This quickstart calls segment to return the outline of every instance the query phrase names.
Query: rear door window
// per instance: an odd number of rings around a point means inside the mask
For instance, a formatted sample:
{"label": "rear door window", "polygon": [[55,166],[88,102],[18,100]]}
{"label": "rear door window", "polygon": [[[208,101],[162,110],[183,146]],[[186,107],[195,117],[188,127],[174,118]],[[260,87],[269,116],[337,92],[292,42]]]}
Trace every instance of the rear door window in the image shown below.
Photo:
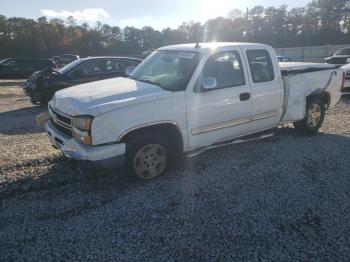
{"label": "rear door window", "polygon": [[125,71],[125,66],[122,60],[115,59],[111,59],[106,61],[105,62],[105,66],[106,72],[111,73],[116,72],[120,73]]}
{"label": "rear door window", "polygon": [[102,73],[104,72],[104,67],[102,61],[94,60],[90,61],[89,61],[82,63],[83,64],[77,66],[76,68],[72,70],[70,74],[73,75],[85,76]]}
{"label": "rear door window", "polygon": [[253,82],[258,83],[272,81],[275,79],[274,70],[271,58],[268,51],[263,49],[257,49],[255,50],[247,50],[246,52],[250,69]]}

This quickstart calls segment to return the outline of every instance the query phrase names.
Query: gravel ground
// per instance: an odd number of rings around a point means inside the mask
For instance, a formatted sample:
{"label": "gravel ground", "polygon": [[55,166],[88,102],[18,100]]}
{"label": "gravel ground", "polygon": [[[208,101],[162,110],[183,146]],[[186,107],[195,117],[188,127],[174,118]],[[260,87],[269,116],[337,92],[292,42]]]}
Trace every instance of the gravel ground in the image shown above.
{"label": "gravel ground", "polygon": [[135,182],[125,181],[116,174],[112,174],[85,163],[78,164],[66,163],[58,152],[50,147],[42,128],[35,126],[33,117],[44,109],[31,105],[14,82],[0,82],[0,204],[0,261],[108,260],[117,261],[196,261],[200,260],[267,261],[350,261],[350,98],[344,98],[337,107],[328,112],[322,133],[314,138],[296,135],[292,128],[279,129],[275,137],[261,141],[240,144],[205,153],[195,158],[180,161],[164,176],[149,182]]}

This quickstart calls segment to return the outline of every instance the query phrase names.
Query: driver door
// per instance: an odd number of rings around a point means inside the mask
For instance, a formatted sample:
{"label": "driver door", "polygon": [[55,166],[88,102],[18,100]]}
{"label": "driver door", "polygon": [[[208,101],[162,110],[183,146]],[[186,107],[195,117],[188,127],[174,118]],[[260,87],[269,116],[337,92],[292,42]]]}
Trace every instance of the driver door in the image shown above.
{"label": "driver door", "polygon": [[[196,148],[204,147],[210,145],[246,134],[249,130],[252,103],[251,98],[251,89],[247,77],[247,72],[243,64],[241,51],[237,49],[213,54],[207,61],[199,77],[194,91],[187,96],[188,124],[190,150]],[[203,90],[202,85],[202,80],[209,77],[216,79],[217,84],[215,88],[207,90]]]}

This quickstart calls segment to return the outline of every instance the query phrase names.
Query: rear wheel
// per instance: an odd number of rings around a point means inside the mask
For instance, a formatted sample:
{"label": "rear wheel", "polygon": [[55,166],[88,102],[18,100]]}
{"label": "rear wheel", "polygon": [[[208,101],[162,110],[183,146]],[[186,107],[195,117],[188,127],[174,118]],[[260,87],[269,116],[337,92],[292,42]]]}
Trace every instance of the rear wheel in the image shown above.
{"label": "rear wheel", "polygon": [[171,144],[167,138],[160,134],[154,133],[156,134],[145,133],[147,134],[141,134],[137,136],[131,137],[126,143],[126,163],[125,170],[128,175],[132,177],[138,178],[144,180],[148,180],[156,177],[164,173],[168,166],[172,156],[171,149]]}
{"label": "rear wheel", "polygon": [[303,133],[310,134],[317,134],[322,125],[324,121],[325,115],[325,105],[323,101],[319,98],[315,97],[310,99],[307,103],[306,110],[306,115],[304,119],[300,121],[294,123],[294,127],[299,131]]}

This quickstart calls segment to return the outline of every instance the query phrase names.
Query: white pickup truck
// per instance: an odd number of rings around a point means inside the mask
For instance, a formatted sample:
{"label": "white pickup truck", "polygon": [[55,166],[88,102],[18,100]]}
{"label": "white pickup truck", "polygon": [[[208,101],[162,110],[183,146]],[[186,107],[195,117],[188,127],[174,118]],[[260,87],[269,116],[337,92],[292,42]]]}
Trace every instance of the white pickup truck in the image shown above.
{"label": "white pickup truck", "polygon": [[193,155],[208,148],[243,139],[247,136],[263,137],[264,131],[271,130],[282,123],[294,123],[295,129],[312,134],[317,133],[323,122],[326,109],[337,104],[341,96],[340,91],[343,79],[343,70],[332,65],[303,63],[279,63],[272,47],[260,44],[240,43],[205,43],[169,46],[158,49],[136,68],[125,78],[115,78],[80,85],[56,92],[49,105],[49,120],[44,124],[52,144],[70,158],[98,162],[109,168],[123,165],[128,174],[144,179],[154,178],[164,172],[170,161],[175,154]]}

